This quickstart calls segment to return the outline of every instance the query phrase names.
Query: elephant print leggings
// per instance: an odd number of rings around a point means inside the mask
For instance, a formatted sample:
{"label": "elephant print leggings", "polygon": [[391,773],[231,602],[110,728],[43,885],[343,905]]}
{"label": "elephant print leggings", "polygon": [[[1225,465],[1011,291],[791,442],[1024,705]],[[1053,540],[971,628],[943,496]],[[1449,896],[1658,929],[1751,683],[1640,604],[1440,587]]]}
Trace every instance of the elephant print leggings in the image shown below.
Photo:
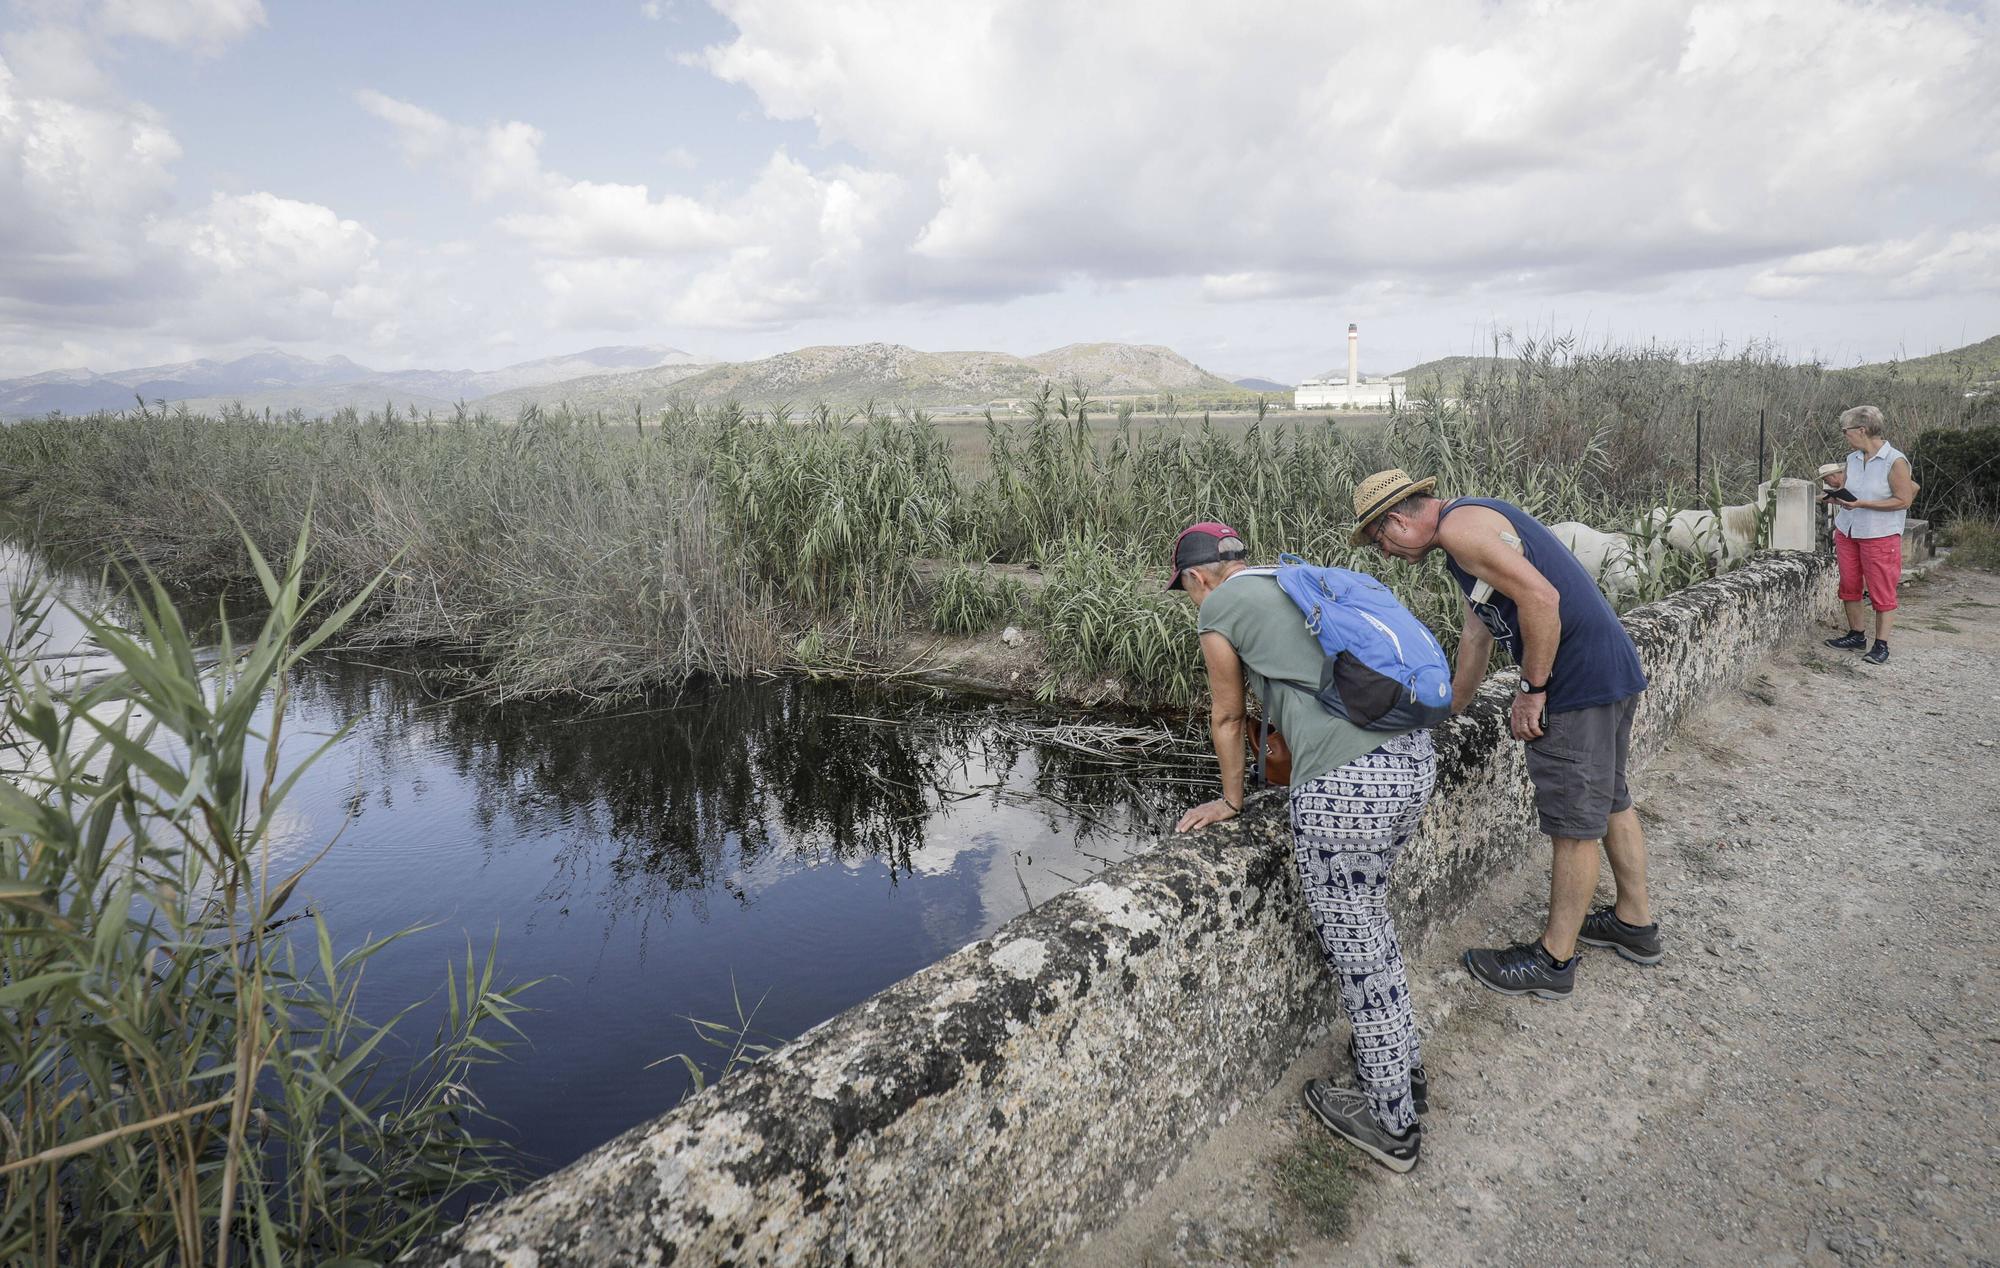
{"label": "elephant print leggings", "polygon": [[1436,756],[1428,729],[1393,737],[1376,750],[1295,788],[1289,799],[1294,848],[1304,896],[1323,955],[1338,984],[1342,1007],[1351,1024],[1359,1083],[1378,1121],[1400,1134],[1417,1121],[1410,1093],[1410,1071],[1422,1065],[1417,1029],[1401,949],[1385,903],[1391,874],[1402,848],[1413,833],[1436,780]]}

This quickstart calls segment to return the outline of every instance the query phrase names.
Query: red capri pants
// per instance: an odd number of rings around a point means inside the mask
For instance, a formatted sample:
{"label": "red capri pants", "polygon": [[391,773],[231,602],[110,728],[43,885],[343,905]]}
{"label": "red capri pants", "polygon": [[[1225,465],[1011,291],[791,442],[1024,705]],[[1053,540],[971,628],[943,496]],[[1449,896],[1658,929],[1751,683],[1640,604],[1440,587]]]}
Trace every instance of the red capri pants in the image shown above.
{"label": "red capri pants", "polygon": [[1839,598],[1844,602],[1857,602],[1863,598],[1864,586],[1872,608],[1880,613],[1897,609],[1897,587],[1900,576],[1902,557],[1902,540],[1901,535],[1856,539],[1836,530],[1834,535],[1839,573]]}

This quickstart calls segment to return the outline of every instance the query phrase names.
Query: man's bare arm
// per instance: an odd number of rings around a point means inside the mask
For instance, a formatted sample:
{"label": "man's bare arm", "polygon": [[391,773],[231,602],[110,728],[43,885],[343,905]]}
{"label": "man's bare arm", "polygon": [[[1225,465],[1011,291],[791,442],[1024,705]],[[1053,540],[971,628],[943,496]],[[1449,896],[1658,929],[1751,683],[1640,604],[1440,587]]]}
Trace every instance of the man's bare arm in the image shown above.
{"label": "man's bare arm", "polygon": [[1200,641],[1210,686],[1211,702],[1210,735],[1218,759],[1224,800],[1238,810],[1244,805],[1247,729],[1244,678],[1240,659],[1234,648],[1222,634],[1210,632],[1201,636]]}
{"label": "man's bare arm", "polygon": [[1467,603],[1457,651],[1453,684],[1452,714],[1462,713],[1470,704],[1485,676],[1494,641],[1490,632],[1474,613]]}

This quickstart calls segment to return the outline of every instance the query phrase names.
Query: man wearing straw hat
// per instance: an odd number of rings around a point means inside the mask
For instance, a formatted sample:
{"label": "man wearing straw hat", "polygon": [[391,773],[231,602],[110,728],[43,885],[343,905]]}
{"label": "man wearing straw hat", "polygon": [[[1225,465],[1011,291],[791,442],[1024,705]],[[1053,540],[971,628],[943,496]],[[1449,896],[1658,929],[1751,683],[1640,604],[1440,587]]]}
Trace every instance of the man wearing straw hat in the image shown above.
{"label": "man wearing straw hat", "polygon": [[[1663,957],[1663,940],[1649,910],[1644,836],[1629,794],[1626,770],[1632,719],[1647,682],[1634,644],[1592,578],[1540,521],[1509,502],[1483,498],[1438,499],[1434,479],[1414,480],[1399,468],[1370,475],[1355,491],[1354,545],[1374,545],[1384,556],[1414,564],[1440,548],[1468,607],[1457,654],[1452,711],[1468,708],[1483,679],[1495,640],[1505,645],[1521,671],[1510,714],[1510,733],[1524,744],[1541,828],[1553,841],[1550,908],[1541,938],[1507,947],[1468,950],[1463,959],[1472,977],[1500,993],[1562,1000],[1574,989],[1578,942],[1606,947],[1639,964],[1655,964]],[[1600,842],[1611,863],[1617,894],[1612,906],[1588,910],[1598,882]]]}

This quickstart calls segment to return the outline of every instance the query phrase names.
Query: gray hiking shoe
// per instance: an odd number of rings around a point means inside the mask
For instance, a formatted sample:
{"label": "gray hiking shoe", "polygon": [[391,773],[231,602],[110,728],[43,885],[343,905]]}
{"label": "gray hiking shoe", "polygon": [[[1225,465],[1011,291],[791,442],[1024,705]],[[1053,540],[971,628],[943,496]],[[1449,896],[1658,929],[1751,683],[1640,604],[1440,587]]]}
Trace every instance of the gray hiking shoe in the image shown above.
{"label": "gray hiking shoe", "polygon": [[1867,636],[1860,630],[1851,629],[1848,633],[1838,638],[1823,639],[1824,645],[1834,649],[1859,651],[1865,649],[1870,645]]}
{"label": "gray hiking shoe", "polygon": [[1578,957],[1572,956],[1568,963],[1560,967],[1538,940],[1497,949],[1470,949],[1464,953],[1463,962],[1469,974],[1483,985],[1500,993],[1515,996],[1532,995],[1543,999],[1560,1000],[1568,997],[1573,989]]}
{"label": "gray hiking shoe", "polygon": [[1323,1079],[1311,1079],[1306,1085],[1303,1098],[1312,1112],[1333,1131],[1393,1171],[1400,1173],[1408,1172],[1418,1162],[1421,1146],[1422,1125],[1414,1125],[1401,1137],[1392,1134],[1374,1117],[1367,1097],[1357,1090],[1341,1088]]}
{"label": "gray hiking shoe", "polygon": [[1614,907],[1606,906],[1592,911],[1586,916],[1578,937],[1579,942],[1591,946],[1612,948],[1623,958],[1644,965],[1656,965],[1664,956],[1664,946],[1657,922],[1643,927],[1626,924],[1616,916]]}

